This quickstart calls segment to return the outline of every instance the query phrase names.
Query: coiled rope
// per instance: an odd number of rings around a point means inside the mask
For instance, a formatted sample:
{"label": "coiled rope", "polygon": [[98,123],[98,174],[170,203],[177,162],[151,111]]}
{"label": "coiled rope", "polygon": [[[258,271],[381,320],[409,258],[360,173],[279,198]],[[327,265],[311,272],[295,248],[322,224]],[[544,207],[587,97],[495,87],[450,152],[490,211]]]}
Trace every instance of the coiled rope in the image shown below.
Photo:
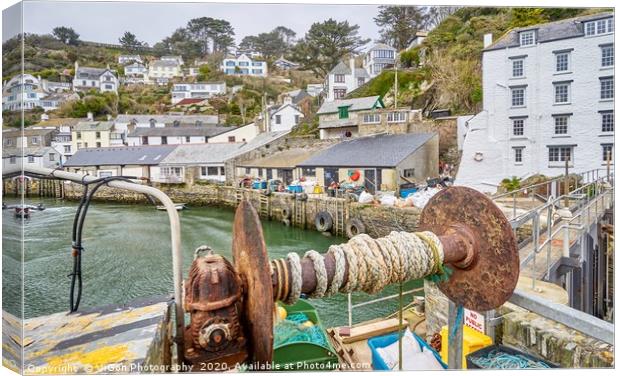
{"label": "coiled rope", "polygon": [[[355,236],[347,243],[329,246],[328,253],[333,255],[335,262],[335,271],[334,276],[329,286],[323,257],[317,251],[308,251],[305,256],[311,259],[313,263],[317,286],[309,297],[316,298],[333,295],[338,292],[362,291],[371,294],[376,293],[391,284],[422,278],[430,276],[438,280],[449,278],[449,271],[443,266],[444,254],[442,244],[436,235],[430,232],[413,233],[393,231],[386,237],[375,239],[366,234],[360,234]],[[292,285],[290,294],[284,301],[288,304],[294,304],[300,296],[302,279],[300,257],[295,253],[291,252],[286,256],[291,267]],[[347,264],[348,266],[347,281],[345,285],[341,287]]]}

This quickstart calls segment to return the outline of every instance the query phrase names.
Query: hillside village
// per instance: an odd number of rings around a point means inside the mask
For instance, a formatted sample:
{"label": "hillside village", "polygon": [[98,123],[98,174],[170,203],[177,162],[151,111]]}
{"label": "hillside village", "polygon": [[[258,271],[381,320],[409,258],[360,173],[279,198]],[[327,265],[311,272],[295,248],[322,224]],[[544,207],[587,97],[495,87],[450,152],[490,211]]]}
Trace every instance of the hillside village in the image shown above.
{"label": "hillside village", "polygon": [[[297,46],[268,54],[249,39],[239,46],[214,43],[209,52],[192,56],[177,54],[174,45],[148,47],[141,44],[97,46],[89,42],[69,42],[62,67],[54,61],[51,47],[39,64],[40,48],[22,74],[11,74],[12,66],[5,64],[3,88],[3,166],[30,164],[92,174],[98,177],[127,176],[156,184],[222,184],[314,194],[332,190],[398,192],[442,178],[489,192],[500,190],[504,179],[515,176],[522,180],[538,174],[559,176],[568,159],[573,173],[603,167],[613,154],[613,13],[579,14],[577,10],[562,14],[512,13],[464,8],[452,11],[429,29],[411,28],[407,40],[357,41],[323,71],[314,69],[311,62],[295,60],[308,35]],[[445,56],[452,56],[452,62],[470,82],[458,77],[447,78]],[[595,134],[578,126],[598,116],[600,127]],[[532,82],[534,65],[541,66],[550,78]],[[59,47],[51,36],[28,36],[24,38]],[[80,57],[80,43],[91,56],[105,55],[107,60]],[[466,43],[449,35],[470,33]],[[532,89],[549,83],[548,91]],[[25,130],[19,129],[23,109]]]}

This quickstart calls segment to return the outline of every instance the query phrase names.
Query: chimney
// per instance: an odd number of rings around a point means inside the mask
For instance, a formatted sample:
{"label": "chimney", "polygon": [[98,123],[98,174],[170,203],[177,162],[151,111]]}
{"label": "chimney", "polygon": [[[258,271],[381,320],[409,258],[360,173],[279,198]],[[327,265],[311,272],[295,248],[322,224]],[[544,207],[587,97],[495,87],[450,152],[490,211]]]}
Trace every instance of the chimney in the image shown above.
{"label": "chimney", "polygon": [[289,95],[285,95],[283,99],[283,104],[292,104],[292,97]]}
{"label": "chimney", "polygon": [[353,57],[351,57],[349,61],[350,68],[351,72],[351,74],[354,74],[355,72],[355,58]]}
{"label": "chimney", "polygon": [[87,115],[87,120],[89,121],[93,121],[94,119],[93,114],[92,112],[88,112]]}
{"label": "chimney", "polygon": [[74,64],[75,72],[77,75],[77,72],[79,65],[78,61],[76,60]]}
{"label": "chimney", "polygon": [[488,33],[484,35],[483,43],[483,47],[486,48],[492,44],[493,42],[493,35],[492,33]]}

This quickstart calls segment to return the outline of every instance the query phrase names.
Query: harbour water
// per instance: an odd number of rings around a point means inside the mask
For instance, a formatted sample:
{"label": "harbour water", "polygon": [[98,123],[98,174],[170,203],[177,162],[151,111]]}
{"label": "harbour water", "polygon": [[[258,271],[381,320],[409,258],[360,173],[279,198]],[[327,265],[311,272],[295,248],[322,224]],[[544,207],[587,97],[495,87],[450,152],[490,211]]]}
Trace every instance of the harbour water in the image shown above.
{"label": "harbour water", "polygon": [[[83,232],[83,245],[82,270],[84,283],[81,308],[124,303],[137,298],[173,293],[169,226],[166,213],[151,206],[94,202],[89,209]],[[68,310],[70,279],[67,275],[72,271],[72,258],[70,254],[72,224],[78,202],[47,199],[29,199],[29,203],[43,202],[47,210],[32,213],[30,219],[25,219],[23,228],[24,244],[24,290],[23,315],[27,318]],[[188,269],[195,249],[202,245],[208,245],[217,252],[231,258],[233,210],[208,207],[192,207],[180,213],[182,228],[182,245],[184,256],[184,274]],[[20,307],[18,283],[22,268],[20,264],[22,228],[20,219],[15,218],[11,210],[3,210],[3,309],[19,316]],[[270,258],[283,257],[293,250],[301,255],[310,248],[323,252],[332,244],[344,242],[343,238],[323,236],[319,232],[283,226],[281,223],[263,220],[263,229]],[[325,326],[347,325],[347,296],[340,294],[334,297],[312,301],[319,313]],[[398,308],[397,299],[362,307],[354,311],[354,323],[392,313]],[[372,298],[397,293],[398,286],[391,286]],[[353,303],[371,299],[368,295],[361,293],[353,295]],[[406,283],[405,289],[421,286],[421,280]],[[17,203],[19,199],[6,197],[6,204]]]}

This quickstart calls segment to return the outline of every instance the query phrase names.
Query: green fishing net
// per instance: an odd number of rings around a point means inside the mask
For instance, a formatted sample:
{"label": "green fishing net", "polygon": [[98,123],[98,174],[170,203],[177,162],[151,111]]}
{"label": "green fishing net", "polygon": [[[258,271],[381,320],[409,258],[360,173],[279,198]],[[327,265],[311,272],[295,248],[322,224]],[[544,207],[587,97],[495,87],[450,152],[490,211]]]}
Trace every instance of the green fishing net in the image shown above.
{"label": "green fishing net", "polygon": [[274,328],[274,348],[288,343],[299,342],[307,342],[316,344],[321,346],[328,347],[327,339],[319,326],[314,325],[310,327],[305,327],[301,325],[309,320],[308,316],[302,313],[293,313],[283,320],[277,323]]}

